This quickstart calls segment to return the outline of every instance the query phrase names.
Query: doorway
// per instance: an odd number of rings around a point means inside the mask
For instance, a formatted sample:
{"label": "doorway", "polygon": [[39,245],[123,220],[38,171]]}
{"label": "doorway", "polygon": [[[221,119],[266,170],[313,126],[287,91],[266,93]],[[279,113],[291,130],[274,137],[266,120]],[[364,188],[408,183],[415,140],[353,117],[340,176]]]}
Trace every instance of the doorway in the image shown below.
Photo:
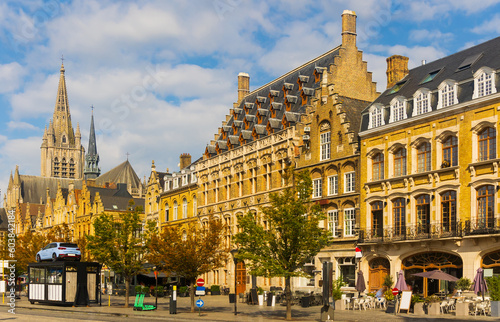
{"label": "doorway", "polygon": [[237,263],[236,270],[236,277],[237,285],[236,294],[245,293],[246,291],[246,279],[247,281],[245,262],[241,261]]}
{"label": "doorway", "polygon": [[384,258],[379,257],[374,259],[369,262],[369,288],[370,292],[375,292],[383,287],[384,277],[389,274],[390,270],[390,264],[388,260]]}

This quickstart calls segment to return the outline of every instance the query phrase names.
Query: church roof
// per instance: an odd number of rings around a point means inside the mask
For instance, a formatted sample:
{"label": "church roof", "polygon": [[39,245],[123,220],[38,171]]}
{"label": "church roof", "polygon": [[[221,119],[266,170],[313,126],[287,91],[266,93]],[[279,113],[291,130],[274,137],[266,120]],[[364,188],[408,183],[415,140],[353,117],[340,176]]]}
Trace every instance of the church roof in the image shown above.
{"label": "church roof", "polygon": [[117,184],[116,188],[88,187],[88,189],[91,195],[91,202],[94,203],[96,194],[99,193],[100,198],[103,204],[104,210],[124,211],[128,210],[130,200],[133,199],[136,207],[141,206],[144,210],[144,199],[134,198],[132,196],[127,190],[127,185],[123,183]]}
{"label": "church roof", "polygon": [[59,185],[64,189],[68,189],[70,183],[74,183],[74,189],[82,189],[82,180],[69,179],[63,178],[59,178],[45,177],[25,175],[20,175],[21,187],[21,195],[24,203],[31,203],[38,204],[42,203],[46,204],[47,189],[49,191],[49,195],[50,199],[54,199],[56,197],[58,186]]}
{"label": "church roof", "polygon": [[106,184],[111,182],[116,183],[124,183],[128,185],[133,189],[139,189],[142,185],[142,184],[138,176],[132,167],[128,160],[103,174],[96,179],[96,184],[102,186]]}

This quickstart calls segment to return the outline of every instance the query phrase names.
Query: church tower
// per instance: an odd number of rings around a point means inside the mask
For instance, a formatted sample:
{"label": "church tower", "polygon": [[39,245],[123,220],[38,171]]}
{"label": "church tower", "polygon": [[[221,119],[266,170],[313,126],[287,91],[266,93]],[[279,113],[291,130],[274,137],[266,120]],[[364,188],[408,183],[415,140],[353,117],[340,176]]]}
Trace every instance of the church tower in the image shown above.
{"label": "church tower", "polygon": [[64,64],[61,64],[60,72],[60,76],[56,101],[53,117],[49,124],[45,129],[42,141],[41,150],[41,177],[53,177],[79,179],[83,179],[83,163],[85,151],[81,143],[81,135],[79,125],[77,125],[76,134],[72,126],[66,89]]}
{"label": "church tower", "polygon": [[100,174],[100,169],[98,166],[99,160],[99,156],[97,152],[96,141],[93,112],[93,107],[92,110],[90,130],[89,141],[87,154],[85,156],[85,164],[84,173],[85,179],[96,179]]}

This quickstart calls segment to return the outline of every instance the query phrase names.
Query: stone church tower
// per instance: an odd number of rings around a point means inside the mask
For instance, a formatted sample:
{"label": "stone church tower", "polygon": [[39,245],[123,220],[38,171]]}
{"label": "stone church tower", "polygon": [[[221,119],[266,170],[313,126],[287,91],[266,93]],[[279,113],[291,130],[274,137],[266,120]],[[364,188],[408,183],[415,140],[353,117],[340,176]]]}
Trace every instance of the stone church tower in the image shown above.
{"label": "stone church tower", "polygon": [[81,143],[81,132],[77,124],[76,135],[72,126],[65,80],[65,71],[63,63],[60,70],[60,77],[56,102],[53,117],[48,127],[45,128],[41,148],[41,177],[48,177],[83,179],[83,171],[85,150]]}
{"label": "stone church tower", "polygon": [[93,110],[92,112],[90,130],[89,141],[87,153],[85,156],[85,162],[84,173],[85,179],[96,179],[100,174],[100,169],[98,165],[99,161],[99,156],[97,152],[96,140],[94,124]]}

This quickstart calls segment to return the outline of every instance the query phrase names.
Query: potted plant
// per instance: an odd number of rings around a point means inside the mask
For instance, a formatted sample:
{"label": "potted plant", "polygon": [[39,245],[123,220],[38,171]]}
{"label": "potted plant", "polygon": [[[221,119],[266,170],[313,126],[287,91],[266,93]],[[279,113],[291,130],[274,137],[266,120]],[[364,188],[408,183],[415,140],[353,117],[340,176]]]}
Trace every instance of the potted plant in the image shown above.
{"label": "potted plant", "polygon": [[[455,288],[456,287],[458,293],[461,295],[466,291],[470,289],[471,285],[471,280],[465,277],[461,277],[455,284]],[[461,301],[455,304],[456,309],[455,311],[455,315],[458,316],[468,316],[469,314],[469,303]]]}
{"label": "potted plant", "polygon": [[392,276],[393,275],[387,274],[384,278],[382,285],[385,289],[384,296],[386,300],[386,313],[394,313],[396,309],[395,297],[392,293],[392,285],[394,284],[394,280]]}
{"label": "potted plant", "polygon": [[432,295],[425,298],[426,308],[427,306],[427,314],[430,315],[440,315],[440,303],[441,301],[439,297],[435,295]]}
{"label": "potted plant", "polygon": [[220,290],[220,286],[218,285],[212,285],[210,288],[211,295],[219,295],[221,294]]}
{"label": "potted plant", "polygon": [[467,290],[469,290],[472,284],[470,279],[466,278],[467,277],[462,277],[457,281],[455,285],[456,289],[460,292]]}
{"label": "potted plant", "polygon": [[343,300],[342,302],[342,294],[341,288],[346,285],[345,284],[342,276],[340,276],[335,280],[333,280],[332,287],[332,296],[333,300],[335,303],[335,309],[338,310],[345,310],[345,304]]}
{"label": "potted plant", "polygon": [[425,314],[424,307],[424,299],[418,295],[417,294],[413,294],[415,295],[412,295],[411,302],[413,309],[414,314],[420,315],[424,315]]}
{"label": "potted plant", "polygon": [[258,287],[257,291],[258,295],[258,302],[260,306],[262,306],[264,302],[264,292],[263,288],[259,287]]}
{"label": "potted plant", "polygon": [[185,297],[189,296],[188,291],[188,286],[183,286],[179,287],[179,296],[181,297]]}
{"label": "potted plant", "polygon": [[499,317],[500,315],[500,276],[492,276],[494,277],[490,277],[486,278],[486,280],[490,297],[491,309],[491,316],[494,317]]}

